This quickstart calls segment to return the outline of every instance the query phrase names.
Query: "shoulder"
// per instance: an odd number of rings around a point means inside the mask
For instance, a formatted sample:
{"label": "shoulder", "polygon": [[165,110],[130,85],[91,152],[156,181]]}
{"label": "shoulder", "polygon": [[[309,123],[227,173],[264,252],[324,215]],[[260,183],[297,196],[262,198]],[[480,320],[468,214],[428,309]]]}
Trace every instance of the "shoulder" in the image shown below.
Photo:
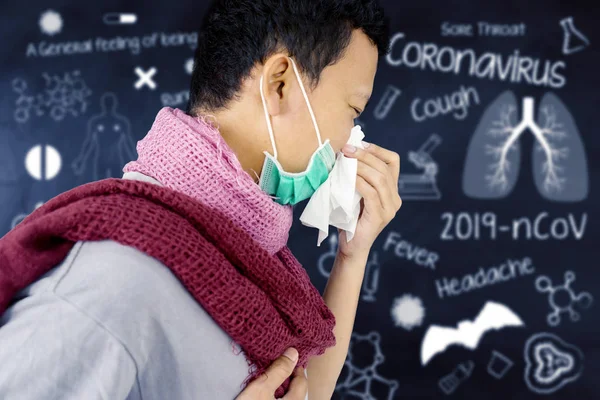
{"label": "shoulder", "polygon": [[181,287],[178,280],[166,266],[157,259],[148,255],[132,246],[128,246],[112,240],[77,242],[65,259],[63,267],[63,272],[56,281],[53,291],[63,295],[74,296],[83,289],[89,290],[90,297],[99,296],[105,299],[126,299],[138,304],[156,297],[157,291],[161,292],[172,288],[172,284]]}
{"label": "shoulder", "polygon": [[47,398],[124,398],[137,388],[137,365],[125,345],[100,324],[73,304],[48,290],[31,293],[20,299],[8,308],[3,314],[0,320],[0,362],[3,366],[0,382],[0,398],[16,398],[25,400]]}
{"label": "shoulder", "polygon": [[58,295],[69,300],[98,319],[104,321],[112,321],[116,326],[146,323],[148,319],[166,322],[162,320],[166,313],[165,308],[174,307],[177,303],[194,301],[192,297],[172,271],[159,260],[133,247],[111,240],[77,242],[65,260],[65,265],[61,266],[62,272],[56,279],[52,291]]}
{"label": "shoulder", "polygon": [[[135,360],[143,387],[157,394],[155,398],[167,398],[158,394],[167,389],[161,387],[161,381],[154,381],[148,377],[162,374],[164,378],[178,383],[178,390],[194,393],[207,393],[206,398],[215,398],[208,395],[212,391],[239,391],[239,383],[245,379],[248,373],[248,365],[244,356],[232,341],[231,337],[218,325],[168,267],[160,261],[135,248],[110,240],[78,243],[69,269],[57,281],[54,291],[74,304],[100,323],[124,344]],[[202,377],[206,382],[198,382],[198,377]]]}
{"label": "shoulder", "polygon": [[[175,341],[179,338],[204,335],[207,342],[221,351],[230,347],[231,339],[216,323],[169,268],[159,260],[135,248],[110,240],[78,242],[67,258],[71,257],[62,274],[56,281],[53,291],[73,304],[94,319],[98,321],[129,348],[135,358],[142,366],[159,352],[165,343]],[[144,341],[140,340],[142,334]]]}
{"label": "shoulder", "polygon": [[[79,356],[80,362],[97,359],[86,348],[93,338],[100,338],[90,343],[101,352],[118,351],[128,364],[128,373],[120,373],[117,365],[102,369],[137,381],[131,390],[139,388],[147,393],[153,393],[155,398],[184,398],[193,393],[203,398],[217,398],[218,394],[231,393],[230,399],[235,397],[248,373],[248,365],[241,349],[235,347],[231,337],[211,318],[169,268],[160,261],[135,248],[111,240],[77,242],[62,262],[20,293],[21,299],[10,308],[23,308],[23,315],[5,316],[13,326],[21,326],[20,334],[13,334],[12,338],[26,337],[28,330],[36,331],[36,315],[44,314],[45,329],[53,329],[56,336],[68,331],[70,343],[67,351]],[[38,337],[40,344],[35,346],[36,351],[44,351],[43,337]],[[50,335],[45,338],[55,343],[63,339]],[[103,398],[125,398],[116,396],[106,396]],[[173,385],[164,385],[167,380]]]}

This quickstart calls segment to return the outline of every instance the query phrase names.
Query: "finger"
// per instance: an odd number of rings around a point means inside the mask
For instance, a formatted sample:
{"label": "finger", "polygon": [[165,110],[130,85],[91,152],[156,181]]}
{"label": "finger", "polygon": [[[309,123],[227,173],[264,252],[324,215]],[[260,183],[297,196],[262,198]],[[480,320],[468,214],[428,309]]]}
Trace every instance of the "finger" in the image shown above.
{"label": "finger", "polygon": [[294,369],[293,374],[293,376],[299,376],[306,377],[306,369],[299,366],[298,366]]}
{"label": "finger", "polygon": [[304,400],[308,391],[308,381],[305,375],[304,369],[298,366],[294,371],[294,376],[291,381],[289,389],[283,399],[288,400]]}
{"label": "finger", "polygon": [[394,199],[393,195],[397,196],[397,192],[392,193],[392,186],[393,186],[389,180],[389,173],[384,174],[368,165],[360,160],[358,160],[357,167],[357,175],[365,179],[369,184],[375,188],[380,198],[380,202],[382,207],[385,212],[390,212],[394,207]]}
{"label": "finger", "polygon": [[[388,177],[391,186],[396,194],[398,193],[399,162],[398,159],[398,168],[393,164],[388,165],[385,161],[379,158],[375,155],[368,151],[358,148],[353,152],[348,152],[344,147],[344,153],[349,157],[355,158],[363,161],[384,174]],[[398,203],[395,200],[394,203]]]}
{"label": "finger", "polygon": [[[261,379],[261,385],[263,385],[269,393],[274,393],[279,386],[292,374],[296,365],[298,356],[297,350],[290,348],[285,352],[292,351],[295,353],[295,360],[293,361],[285,355],[281,356],[272,363],[263,374],[268,377],[265,379]],[[293,356],[290,352],[289,356]]]}
{"label": "finger", "polygon": [[400,162],[400,158],[399,154],[393,151],[389,150],[377,145],[372,143],[368,143],[369,145],[365,149],[367,152],[376,156],[387,164],[390,169],[395,180],[397,180],[399,176]]}
{"label": "finger", "polygon": [[344,150],[344,154],[350,157],[364,162],[375,169],[379,171],[383,174],[393,176],[388,172],[390,172],[386,163],[374,155],[360,148],[356,148],[356,150],[351,153]]}
{"label": "finger", "polygon": [[356,190],[360,193],[364,200],[364,210],[370,214],[375,215],[379,213],[383,206],[381,203],[377,190],[371,185],[361,176],[357,176],[356,183]]}

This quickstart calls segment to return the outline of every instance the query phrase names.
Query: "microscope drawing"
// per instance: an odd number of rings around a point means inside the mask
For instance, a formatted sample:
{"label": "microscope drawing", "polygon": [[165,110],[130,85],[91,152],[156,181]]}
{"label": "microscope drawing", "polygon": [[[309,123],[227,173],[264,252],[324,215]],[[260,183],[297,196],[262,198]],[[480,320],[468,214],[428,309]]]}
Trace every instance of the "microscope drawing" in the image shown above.
{"label": "microscope drawing", "polygon": [[441,144],[442,140],[440,136],[434,133],[427,140],[417,151],[410,151],[408,155],[409,161],[413,163],[417,168],[423,170],[423,174],[401,174],[398,181],[398,189],[402,200],[438,200],[442,197],[437,184],[437,180],[438,166],[431,156],[432,151]]}

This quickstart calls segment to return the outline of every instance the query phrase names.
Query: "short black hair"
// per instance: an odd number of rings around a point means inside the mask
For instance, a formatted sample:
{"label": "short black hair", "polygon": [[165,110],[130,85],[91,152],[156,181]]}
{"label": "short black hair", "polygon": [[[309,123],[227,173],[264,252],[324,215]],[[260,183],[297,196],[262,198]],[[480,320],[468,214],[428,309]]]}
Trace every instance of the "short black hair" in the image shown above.
{"label": "short black hair", "polygon": [[312,91],[318,84],[323,69],[339,61],[350,42],[353,29],[361,29],[378,49],[379,57],[386,55],[390,49],[389,21],[377,0],[214,0],[202,20],[198,36],[198,45],[195,51],[187,113],[194,116],[198,110],[215,111],[225,107],[239,91],[243,79],[247,77],[256,62],[264,63],[269,56],[278,51],[285,51],[294,58],[300,71],[307,76]]}

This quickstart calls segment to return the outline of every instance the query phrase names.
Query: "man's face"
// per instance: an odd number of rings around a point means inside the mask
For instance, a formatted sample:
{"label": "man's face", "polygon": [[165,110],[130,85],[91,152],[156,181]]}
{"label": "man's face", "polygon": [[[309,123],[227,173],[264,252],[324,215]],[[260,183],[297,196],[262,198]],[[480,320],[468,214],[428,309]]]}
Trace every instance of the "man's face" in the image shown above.
{"label": "man's face", "polygon": [[[311,92],[307,82],[303,79],[305,89],[320,131],[322,142],[329,139],[334,152],[338,152],[349,139],[351,130],[354,126],[358,113],[364,109],[372,92],[378,59],[377,48],[361,30],[354,30],[350,43],[342,59],[324,69],[317,87]],[[312,155],[319,145],[316,131],[303,95],[290,61],[289,66],[280,77],[284,85],[277,95],[267,92],[264,85],[265,94],[278,103],[277,112],[271,118],[275,141],[277,148],[279,161],[287,172],[301,172],[305,170]],[[273,153],[265,125],[267,142],[266,151]]]}

